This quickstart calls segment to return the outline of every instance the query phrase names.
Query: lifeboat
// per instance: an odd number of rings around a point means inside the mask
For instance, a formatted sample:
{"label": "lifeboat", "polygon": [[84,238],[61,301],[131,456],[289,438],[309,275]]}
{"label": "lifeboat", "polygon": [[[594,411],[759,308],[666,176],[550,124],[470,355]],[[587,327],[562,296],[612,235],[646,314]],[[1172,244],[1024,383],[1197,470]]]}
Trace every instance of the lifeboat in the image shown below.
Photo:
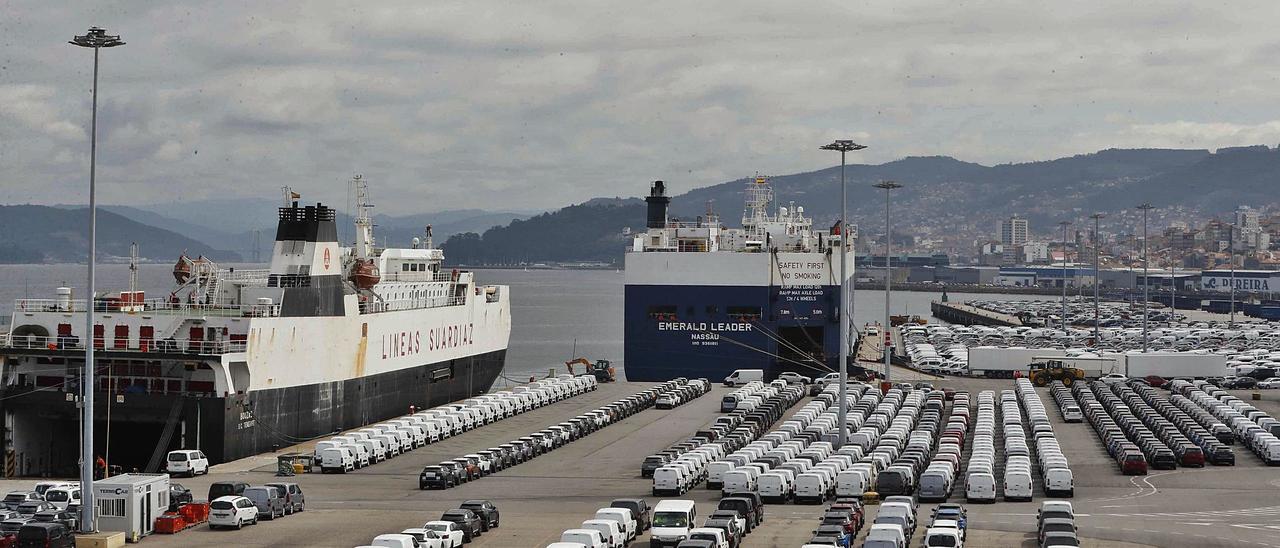
{"label": "lifeboat", "polygon": [[192,260],[183,253],[181,254],[173,268],[173,273],[176,283],[183,284],[189,279],[192,273]]}
{"label": "lifeboat", "polygon": [[357,260],[353,266],[351,271],[350,280],[358,289],[367,290],[375,286],[380,280],[380,272],[373,260]]}

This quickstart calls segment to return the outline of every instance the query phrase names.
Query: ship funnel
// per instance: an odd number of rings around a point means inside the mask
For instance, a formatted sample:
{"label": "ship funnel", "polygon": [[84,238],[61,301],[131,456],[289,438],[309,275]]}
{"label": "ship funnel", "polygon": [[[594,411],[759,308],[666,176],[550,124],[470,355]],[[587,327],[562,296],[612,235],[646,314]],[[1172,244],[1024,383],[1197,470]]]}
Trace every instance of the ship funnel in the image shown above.
{"label": "ship funnel", "polygon": [[650,195],[645,200],[648,206],[647,223],[647,228],[664,228],[667,223],[667,215],[670,199],[665,192],[665,183],[661,180],[652,182]]}

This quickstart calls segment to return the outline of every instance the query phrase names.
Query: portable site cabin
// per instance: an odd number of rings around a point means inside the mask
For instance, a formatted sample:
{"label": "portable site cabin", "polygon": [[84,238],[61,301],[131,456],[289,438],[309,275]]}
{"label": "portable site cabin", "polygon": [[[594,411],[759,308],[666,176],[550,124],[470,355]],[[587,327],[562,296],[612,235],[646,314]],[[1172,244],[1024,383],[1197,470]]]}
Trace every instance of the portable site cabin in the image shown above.
{"label": "portable site cabin", "polygon": [[128,541],[137,542],[142,537],[153,533],[155,520],[168,509],[170,480],[168,474],[123,474],[94,482],[94,489],[98,530],[108,532],[124,532]]}

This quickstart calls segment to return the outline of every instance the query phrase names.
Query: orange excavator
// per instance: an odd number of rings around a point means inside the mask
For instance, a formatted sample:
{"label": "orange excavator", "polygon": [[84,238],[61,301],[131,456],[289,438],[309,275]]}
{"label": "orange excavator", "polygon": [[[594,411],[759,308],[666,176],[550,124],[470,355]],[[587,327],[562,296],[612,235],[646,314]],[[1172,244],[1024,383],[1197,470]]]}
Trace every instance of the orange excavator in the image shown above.
{"label": "orange excavator", "polygon": [[565,364],[570,374],[576,374],[573,367],[577,364],[581,364],[584,368],[584,373],[589,373],[594,375],[598,382],[612,382],[616,381],[614,368],[609,360],[597,360],[593,363],[585,358],[581,357],[565,362]]}

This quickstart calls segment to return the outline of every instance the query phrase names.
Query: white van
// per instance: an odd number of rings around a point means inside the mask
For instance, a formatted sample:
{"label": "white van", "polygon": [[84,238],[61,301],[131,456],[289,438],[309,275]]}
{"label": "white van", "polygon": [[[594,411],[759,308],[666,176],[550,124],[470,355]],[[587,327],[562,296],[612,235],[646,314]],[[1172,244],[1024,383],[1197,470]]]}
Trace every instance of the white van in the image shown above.
{"label": "white van", "polygon": [[321,450],[320,458],[321,456],[320,464],[322,473],[335,472],[343,473],[355,470],[355,457],[351,450],[344,446],[342,447],[332,447]]}
{"label": "white van", "polygon": [[168,453],[166,460],[166,470],[170,475],[175,476],[186,474],[192,477],[198,474],[208,474],[209,462],[206,456],[200,450],[176,450]]}
{"label": "white van", "polygon": [[809,472],[798,475],[795,482],[794,493],[794,499],[796,503],[805,502],[813,502],[821,504],[826,501],[827,496],[825,487],[825,479],[821,474]]}
{"label": "white van", "polygon": [[663,466],[654,470],[653,477],[653,485],[652,492],[653,496],[674,495],[680,495],[686,493],[686,480],[687,474],[683,468],[675,466]]}
{"label": "white van", "polygon": [[361,468],[370,465],[370,456],[368,449],[358,443],[354,438],[343,436],[339,436],[330,439],[341,442],[343,447],[350,450],[354,459],[354,464],[356,468]]}
{"label": "white van", "polygon": [[996,499],[995,488],[995,481],[993,475],[988,473],[972,473],[968,475],[966,482],[966,501],[971,503],[976,502],[987,502],[994,503]]}
{"label": "white van", "polygon": [[728,493],[745,491],[749,491],[753,492],[757,490],[758,472],[755,468],[747,467],[742,467],[725,472],[722,477],[722,489],[723,493]]}
{"label": "white van", "polygon": [[879,541],[886,541],[895,546],[903,547],[907,546],[907,538],[901,525],[895,524],[873,524],[864,542]]}
{"label": "white van", "polygon": [[651,537],[650,546],[655,547],[675,546],[687,538],[697,518],[695,501],[690,500],[660,500],[653,510],[650,533]]}
{"label": "white van", "polygon": [[716,461],[708,464],[706,468],[707,472],[707,489],[718,489],[723,487],[724,483],[724,474],[733,470],[735,467],[733,463],[728,461]]}
{"label": "white van", "polygon": [[385,447],[380,440],[372,438],[361,440],[358,442],[365,447],[370,453],[371,462],[381,462],[385,460],[387,456],[387,452]]}
{"label": "white van", "polygon": [[758,381],[763,382],[764,377],[764,373],[763,369],[741,369],[733,371],[729,376],[724,379],[724,385],[731,387],[743,385],[753,381]]}
{"label": "white van", "polygon": [[378,439],[386,446],[388,458],[394,456],[401,454],[402,450],[399,440],[399,437],[388,433],[383,433],[371,437],[374,439]]}
{"label": "white van", "polygon": [[791,485],[786,475],[776,472],[771,472],[760,475],[757,479],[757,491],[763,502],[785,502],[791,495]]}
{"label": "white van", "polygon": [[582,522],[581,528],[586,529],[593,529],[599,531],[606,541],[608,548],[623,548],[626,543],[626,536],[622,531],[618,523],[612,520],[604,519],[590,519]]}
{"label": "white van", "polygon": [[630,509],[624,508],[613,508],[611,507],[598,509],[595,515],[595,519],[610,520],[617,522],[625,537],[625,541],[629,542],[635,539],[638,533],[637,521],[634,518]]}
{"label": "white van", "polygon": [[581,546],[588,548],[607,548],[607,543],[604,541],[600,531],[593,529],[570,529],[563,532],[559,543]]}
{"label": "white van", "polygon": [[1064,468],[1053,468],[1045,471],[1044,475],[1045,491],[1047,496],[1073,498],[1074,491],[1073,474],[1070,469]]}
{"label": "white van", "polygon": [[322,454],[325,449],[340,447],[344,445],[344,442],[332,440],[331,439],[317,442],[315,446],[313,455],[316,462],[320,462],[322,459]]}
{"label": "white van", "polygon": [[1004,476],[1004,499],[1007,501],[1028,501],[1032,500],[1033,491],[1031,474],[1029,470],[1006,470]]}
{"label": "white van", "polygon": [[868,480],[867,476],[863,470],[859,469],[842,470],[837,476],[836,497],[860,497],[866,492]]}

